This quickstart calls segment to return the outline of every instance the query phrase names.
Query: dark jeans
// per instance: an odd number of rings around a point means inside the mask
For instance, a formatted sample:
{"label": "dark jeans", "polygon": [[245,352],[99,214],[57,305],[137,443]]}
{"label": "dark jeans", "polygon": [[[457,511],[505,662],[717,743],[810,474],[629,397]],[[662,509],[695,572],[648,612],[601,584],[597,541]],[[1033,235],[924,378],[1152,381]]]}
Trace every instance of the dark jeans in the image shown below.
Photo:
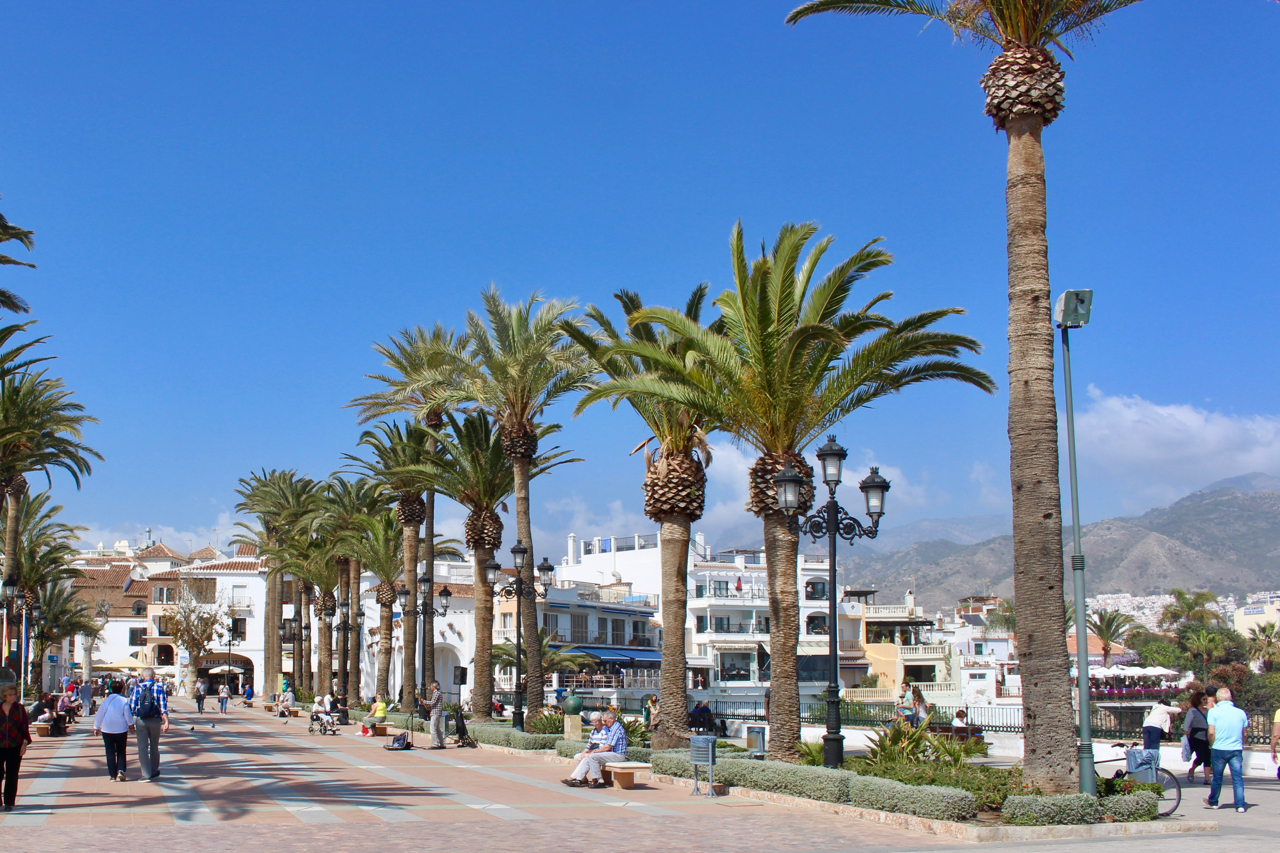
{"label": "dark jeans", "polygon": [[197,707],[198,713],[204,713],[204,704],[206,696],[197,693],[194,698]]}
{"label": "dark jeans", "polygon": [[1241,808],[1245,806],[1242,750],[1227,750],[1211,749],[1212,779],[1210,793],[1208,800],[1209,805],[1214,806],[1218,805],[1223,780],[1224,770],[1229,767],[1232,779],[1234,800],[1233,808]]}
{"label": "dark jeans", "polygon": [[19,748],[0,748],[0,763],[3,767],[4,782],[3,787],[3,805],[11,808],[15,804],[18,777],[21,760]]}
{"label": "dark jeans", "polygon": [[1164,732],[1160,727],[1152,726],[1144,726],[1142,731],[1143,733],[1143,748],[1146,750],[1158,750],[1162,741]]}
{"label": "dark jeans", "polygon": [[127,755],[128,731],[120,733],[112,733],[102,732],[102,736],[106,753],[106,759],[109,776],[113,778],[126,772],[126,759]]}

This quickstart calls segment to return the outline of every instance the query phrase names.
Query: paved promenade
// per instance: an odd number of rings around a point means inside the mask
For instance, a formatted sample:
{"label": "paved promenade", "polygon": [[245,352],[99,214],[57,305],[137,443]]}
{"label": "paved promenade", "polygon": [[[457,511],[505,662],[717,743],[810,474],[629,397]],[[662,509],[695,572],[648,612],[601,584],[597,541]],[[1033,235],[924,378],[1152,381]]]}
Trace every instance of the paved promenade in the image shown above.
{"label": "paved promenade", "polygon": [[[688,789],[648,783],[629,791],[570,789],[557,782],[569,772],[564,765],[487,749],[387,752],[380,741],[345,733],[335,738],[308,734],[305,718],[284,723],[257,710],[235,709],[232,716],[197,715],[188,701],[174,700],[174,726],[163,741],[162,777],[157,784],[141,783],[132,743],[127,783],[107,779],[101,744],[91,736],[91,723],[82,720],[66,739],[37,739],[24,763],[17,808],[0,821],[0,838],[22,851],[74,847],[135,853],[224,851],[230,845],[255,844],[272,851],[325,850],[390,853],[414,850],[597,850],[695,852],[939,850],[972,845],[831,815],[730,797],[713,800],[690,797]],[[1264,804],[1242,819],[1233,813],[1216,813],[1232,838],[1176,836],[1099,843],[1132,853],[1226,843],[1235,851],[1274,850],[1280,839],[1279,795],[1273,779]],[[1075,850],[1080,842],[1022,845],[1020,849]],[[1197,808],[1184,810],[1191,818],[1215,815]]]}

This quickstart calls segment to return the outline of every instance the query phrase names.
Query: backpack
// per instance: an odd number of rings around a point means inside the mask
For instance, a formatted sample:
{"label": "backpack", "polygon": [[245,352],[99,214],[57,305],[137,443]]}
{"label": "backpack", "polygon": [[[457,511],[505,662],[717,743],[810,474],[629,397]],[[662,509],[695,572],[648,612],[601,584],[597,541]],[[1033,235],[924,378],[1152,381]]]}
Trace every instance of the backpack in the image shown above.
{"label": "backpack", "polygon": [[148,685],[140,685],[140,694],[138,704],[138,712],[136,716],[143,719],[149,719],[161,716],[160,710],[154,695],[154,684]]}

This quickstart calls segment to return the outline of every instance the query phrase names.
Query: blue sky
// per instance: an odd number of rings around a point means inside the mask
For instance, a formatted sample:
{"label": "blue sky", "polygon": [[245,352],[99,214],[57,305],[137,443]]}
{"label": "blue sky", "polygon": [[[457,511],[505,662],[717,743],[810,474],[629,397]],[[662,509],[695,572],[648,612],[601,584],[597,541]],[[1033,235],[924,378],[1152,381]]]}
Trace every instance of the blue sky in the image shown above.
{"label": "blue sky", "polygon": [[[0,211],[37,234],[36,271],[5,268],[4,284],[30,300],[60,372],[100,422],[89,439],[106,457],[80,492],[55,474],[58,497],[92,540],[135,536],[148,525],[177,546],[201,544],[230,523],[236,478],[265,465],[328,475],[360,432],[345,402],[371,387],[363,375],[379,368],[369,344],[411,324],[460,324],[482,288],[495,281],[512,300],[534,291],[601,304],[623,286],[653,303],[677,304],[698,281],[729,286],[728,233],[740,218],[753,245],[788,221],[817,220],[845,255],[880,235],[898,262],[864,284],[865,292],[894,289],[893,315],[958,304],[970,313],[948,324],[985,342],[978,362],[1005,386],[1004,142],[983,115],[978,79],[991,55],[914,21],[819,18],[785,28],[790,3],[335,4],[32,4],[7,11],[5,120],[0,131]],[[1280,475],[1280,360],[1273,355],[1277,297],[1280,89],[1274,85],[1280,5],[1254,0],[1219,0],[1211,17],[1189,0],[1165,0],[1123,10],[1067,64],[1067,110],[1046,132],[1053,289],[1094,288],[1094,321],[1075,342],[1085,519],[1142,511],[1219,478],[1259,469]],[[888,522],[1008,511],[1005,395],[923,387],[849,419],[837,433],[857,468],[878,461],[895,478]],[[535,484],[537,553],[559,558],[564,536],[647,530],[638,499],[642,461],[624,456],[644,435],[631,416],[595,410],[571,423],[564,406],[562,442],[588,461]],[[758,525],[740,510],[746,454],[726,445],[713,466],[712,506],[703,525],[713,542],[751,535]],[[455,531],[461,511],[441,508]]]}

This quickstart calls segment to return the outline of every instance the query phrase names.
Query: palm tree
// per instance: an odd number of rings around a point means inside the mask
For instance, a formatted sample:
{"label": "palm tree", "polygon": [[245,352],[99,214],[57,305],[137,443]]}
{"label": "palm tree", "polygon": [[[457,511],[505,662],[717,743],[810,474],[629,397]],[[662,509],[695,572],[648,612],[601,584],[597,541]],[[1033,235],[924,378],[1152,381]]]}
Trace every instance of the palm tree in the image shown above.
{"label": "palm tree", "polygon": [[1008,144],[1006,185],[1009,317],[1009,428],[1015,552],[1015,596],[1023,611],[1024,641],[1019,653],[1027,706],[1039,709],[1027,719],[1025,771],[1029,782],[1050,794],[1075,790],[1076,765],[1069,697],[1069,668],[1061,610],[1062,518],[1059,486],[1057,419],[1053,370],[1053,335],[1048,260],[1046,186],[1041,134],[1063,109],[1063,70],[1051,47],[1068,53],[1065,41],[1089,36],[1103,17],[1138,0],[811,0],[788,14],[788,24],[825,11],[854,16],[911,14],[942,22],[957,36],[998,48],[1000,52],[980,81],[986,95],[985,112],[1006,135]]}
{"label": "palm tree", "polygon": [[1203,675],[1205,683],[1208,683],[1209,664],[1211,658],[1216,658],[1223,654],[1225,646],[1222,636],[1202,627],[1188,633],[1183,640],[1183,644],[1188,653],[1201,657],[1203,666]]}
{"label": "palm tree", "polygon": [[1159,621],[1161,627],[1177,627],[1184,623],[1192,623],[1204,625],[1217,624],[1221,623],[1221,613],[1209,608],[1209,604],[1216,604],[1217,599],[1212,593],[1205,591],[1189,592],[1180,588],[1174,588],[1169,592],[1175,600],[1166,606]]}
{"label": "palm tree", "polygon": [[[1128,632],[1136,623],[1132,616],[1111,610],[1103,610],[1087,616],[1087,627],[1100,641],[1103,653],[1103,667],[1109,667],[1112,646],[1123,642]],[[1086,637],[1083,659],[1087,662],[1088,654]],[[1082,648],[1077,638],[1077,649]]]}
{"label": "palm tree", "polygon": [[[463,527],[466,547],[472,551],[475,599],[475,649],[472,700],[473,713],[481,720],[489,720],[492,706],[492,679],[493,595],[485,577],[485,567],[502,543],[503,524],[497,509],[506,510],[506,502],[516,490],[515,467],[489,417],[482,412],[475,412],[461,421],[452,413],[447,414],[445,428],[433,431],[438,444],[429,463],[414,469],[422,485],[454,500],[469,511]],[[580,460],[564,460],[565,453],[553,448],[534,457],[529,470],[530,477],[537,477],[558,465]],[[534,436],[535,442],[560,429],[553,425],[539,427]]]}
{"label": "palm tree", "polygon": [[984,619],[986,627],[997,631],[1016,632],[1016,609],[1012,600],[1000,600],[996,607],[986,613]]}
{"label": "palm tree", "polygon": [[[657,323],[686,339],[683,359],[652,343],[614,344],[610,350],[620,356],[648,359],[662,372],[610,380],[583,399],[641,396],[662,399],[694,410],[761,454],[749,471],[748,509],[762,519],[770,590],[772,697],[770,706],[771,758],[797,762],[800,719],[796,652],[799,636],[797,569],[799,537],[778,505],[773,477],[790,464],[804,479],[798,512],[807,512],[813,504],[813,470],[801,454],[814,439],[859,408],[920,382],[954,379],[991,392],[995,386],[986,374],[957,360],[960,353],[981,348],[973,338],[929,329],[939,320],[963,311],[943,308],[894,322],[871,311],[892,294],[881,293],[856,312],[844,310],[854,283],[892,259],[871,243],[837,265],[822,281],[811,287],[811,277],[833,238],[821,239],[800,263],[816,225],[784,225],[771,252],[747,264],[740,223],[734,227],[730,246],[735,285],[714,302],[723,315],[708,329],[675,310],[645,307],[630,315],[628,323]],[[872,331],[875,337],[863,344],[858,340]]]}
{"label": "palm tree", "polygon": [[[48,377],[45,370],[18,373],[7,377],[0,384],[0,485],[8,502],[5,553],[16,555],[17,517],[20,498],[27,489],[26,474],[41,470],[48,476],[50,468],[59,468],[69,473],[79,489],[82,476],[91,474],[91,459],[102,459],[101,455],[83,443],[83,427],[97,420],[85,414],[83,405],[72,400],[72,395],[61,379]],[[15,578],[20,572],[19,565],[6,566],[6,578]]]}
{"label": "palm tree", "polygon": [[[4,216],[0,213],[0,243],[16,241],[30,251],[34,248],[33,232],[11,224]],[[29,313],[30,307],[21,297],[9,290],[0,288],[0,309],[16,313]],[[35,268],[34,264],[20,261],[6,254],[0,254],[0,265],[14,265]]]}
{"label": "palm tree", "polygon": [[[535,549],[532,534],[529,491],[533,461],[538,453],[538,424],[546,408],[565,395],[589,388],[594,370],[579,346],[564,334],[563,323],[576,304],[559,300],[543,301],[536,293],[523,303],[505,304],[496,285],[483,292],[484,316],[468,311],[466,357],[448,359],[447,368],[459,381],[428,396],[428,405],[441,411],[470,403],[489,414],[499,426],[504,451],[514,465],[517,535],[531,554],[522,573],[526,585],[534,584]],[[533,608],[524,608],[523,627],[529,663],[529,684],[542,684],[542,666],[536,641],[537,623]],[[542,707],[544,694],[536,689],[527,696],[530,712]]]}
{"label": "palm tree", "polygon": [[1248,638],[1250,658],[1261,662],[1264,671],[1271,672],[1276,659],[1280,656],[1280,628],[1275,621],[1270,621],[1250,628]]}
{"label": "palm tree", "polygon": [[[652,434],[631,453],[645,449],[644,513],[660,525],[662,624],[681,627],[686,623],[688,552],[692,523],[701,518],[706,505],[706,467],[712,458],[705,434],[713,427],[699,412],[665,399],[636,395],[625,398]],[[660,347],[672,357],[683,359],[686,339],[650,322],[628,323],[625,338],[601,309],[593,305],[585,313],[598,327],[598,335],[589,335],[572,322],[563,325],[565,332],[580,345],[600,371],[610,379],[632,379],[651,373],[661,373],[662,365],[644,358],[614,354],[611,346],[638,342]],[[667,708],[687,708],[686,667],[683,630],[670,630],[663,632],[663,664],[660,670],[660,703]],[[686,714],[668,714],[659,716],[660,736],[672,741],[687,740],[689,733]],[[708,285],[698,284],[687,301],[683,316],[691,323],[699,323]],[[628,318],[644,307],[639,295],[623,289],[614,295]],[[574,412],[578,414],[592,402],[584,398]],[[651,442],[657,446],[652,453],[648,448]]]}
{"label": "palm tree", "polygon": [[[376,692],[385,697],[389,695],[389,680],[392,650],[393,610],[396,600],[396,585],[404,570],[402,527],[390,513],[383,513],[378,515],[357,517],[351,530],[347,531],[337,546],[339,552],[356,561],[379,582],[374,586],[375,599],[380,608],[379,633],[379,647],[377,663]],[[360,607],[358,599],[352,601],[352,608]]]}
{"label": "palm tree", "polygon": [[[430,434],[424,427],[409,423],[383,423],[362,433],[359,443],[372,449],[373,457],[371,462],[346,453],[345,458],[356,463],[379,488],[396,496],[396,518],[402,529],[403,576],[412,602],[418,602],[417,566],[420,528],[426,514],[426,505],[420,489],[411,477],[399,476],[394,472],[422,464],[429,453]],[[413,710],[416,691],[417,619],[405,617],[403,624],[404,654],[401,699],[402,707]],[[433,559],[430,571],[434,572]]]}
{"label": "palm tree", "polygon": [[77,596],[68,582],[53,582],[40,587],[37,605],[33,608],[35,649],[31,670],[30,681],[43,691],[43,659],[48,648],[66,638],[95,631],[98,627],[88,604]]}
{"label": "palm tree", "polygon": [[[281,571],[290,572],[298,582],[315,589],[319,595],[314,602],[317,627],[315,634],[318,641],[317,668],[314,681],[304,672],[304,684],[310,684],[313,692],[320,694],[329,691],[332,678],[332,616],[336,609],[335,590],[347,565],[339,566],[333,541],[311,532],[290,548],[291,554],[280,566]],[[310,664],[310,651],[304,652],[304,663]]]}
{"label": "palm tree", "polygon": [[[583,653],[576,652],[577,646],[568,644],[553,648],[546,629],[539,629],[538,638],[545,670],[548,674],[558,672],[579,672],[596,668],[595,663],[591,657]],[[492,665],[494,669],[515,669],[517,651],[513,642],[506,642],[492,648]],[[524,666],[527,657],[522,647],[519,651],[520,664]]]}
{"label": "palm tree", "polygon": [[[405,330],[387,344],[375,344],[374,349],[382,356],[388,372],[367,376],[383,384],[383,390],[356,398],[350,405],[360,408],[359,423],[364,424],[376,419],[404,412],[409,413],[420,423],[432,429],[439,429],[443,424],[444,408],[432,402],[446,388],[457,384],[451,368],[465,360],[467,339],[438,323],[429,332],[420,327]],[[428,488],[421,495],[423,502],[423,540],[421,544],[421,556],[426,567],[427,589],[418,591],[416,577],[410,591],[428,601],[434,601],[434,564],[440,556],[435,549],[435,493]],[[429,682],[436,670],[434,648],[434,613],[429,606],[423,616],[422,681]],[[434,437],[428,437],[428,449],[435,450]]]}

